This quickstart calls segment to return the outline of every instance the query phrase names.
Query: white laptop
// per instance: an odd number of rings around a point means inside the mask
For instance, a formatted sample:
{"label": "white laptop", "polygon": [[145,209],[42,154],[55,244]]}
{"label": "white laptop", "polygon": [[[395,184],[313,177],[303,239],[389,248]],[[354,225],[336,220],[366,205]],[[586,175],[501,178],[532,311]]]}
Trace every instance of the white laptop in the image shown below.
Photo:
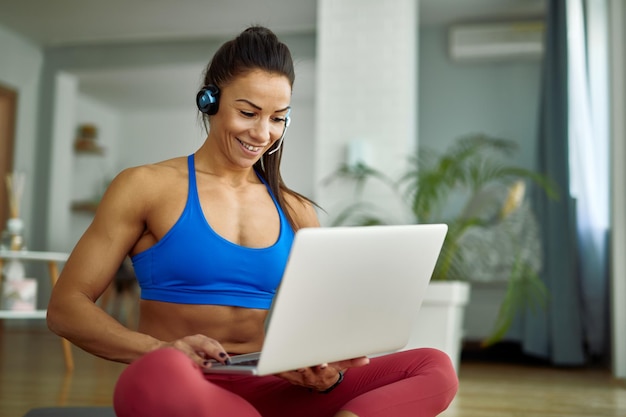
{"label": "white laptop", "polygon": [[267,375],[347,359],[395,351],[404,347],[408,342],[413,322],[417,315],[448,229],[444,224],[423,225],[308,228],[297,231],[280,287],[274,300],[263,346],[261,352],[232,356],[230,365],[215,363],[204,372],[220,373]]}

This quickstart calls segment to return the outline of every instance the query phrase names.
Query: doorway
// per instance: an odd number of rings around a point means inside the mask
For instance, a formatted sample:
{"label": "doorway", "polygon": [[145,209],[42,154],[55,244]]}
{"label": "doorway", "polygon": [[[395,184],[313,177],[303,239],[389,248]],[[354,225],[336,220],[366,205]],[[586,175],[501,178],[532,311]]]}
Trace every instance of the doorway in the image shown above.
{"label": "doorway", "polygon": [[3,230],[9,216],[9,202],[8,193],[5,181],[7,174],[11,173],[13,169],[13,161],[14,143],[17,95],[16,91],[0,84],[0,177],[1,181],[0,190],[0,231]]}

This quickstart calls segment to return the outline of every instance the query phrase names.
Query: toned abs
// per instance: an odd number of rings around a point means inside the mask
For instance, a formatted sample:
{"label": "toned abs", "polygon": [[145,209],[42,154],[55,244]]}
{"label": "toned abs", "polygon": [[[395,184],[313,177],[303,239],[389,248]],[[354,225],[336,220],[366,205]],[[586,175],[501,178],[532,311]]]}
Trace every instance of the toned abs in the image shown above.
{"label": "toned abs", "polygon": [[243,308],[227,306],[178,304],[157,301],[141,300],[140,307],[140,317],[138,331],[147,334],[164,341],[172,341],[192,334],[202,334],[219,341],[228,353],[237,354],[259,351],[262,345],[264,336],[264,322],[267,315],[267,310]]}

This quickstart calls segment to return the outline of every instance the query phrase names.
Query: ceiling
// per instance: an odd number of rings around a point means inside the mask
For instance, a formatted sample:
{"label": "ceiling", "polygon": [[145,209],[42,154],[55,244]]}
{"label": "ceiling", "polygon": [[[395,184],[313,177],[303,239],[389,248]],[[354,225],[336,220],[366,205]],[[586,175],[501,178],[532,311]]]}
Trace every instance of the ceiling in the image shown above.
{"label": "ceiling", "polygon": [[[317,0],[88,0],[0,0],[0,24],[41,45],[52,46],[97,43],[199,38],[234,35],[250,24],[261,24],[270,27],[278,34],[315,31]],[[431,25],[449,23],[458,20],[468,20],[535,16],[543,12],[545,0],[420,0],[420,24]]]}
{"label": "ceiling", "polygon": [[[11,30],[36,44],[47,47],[115,43],[231,37],[250,24],[260,24],[272,28],[277,34],[302,33],[315,33],[317,0],[66,0],[0,0],[0,25]],[[168,88],[167,78],[189,79],[196,84],[199,69],[182,66],[166,68],[157,68],[150,71],[122,70],[79,74],[81,89],[109,103],[122,107],[133,105],[131,97],[142,97],[142,94],[128,94],[148,87],[155,95],[159,91],[171,104],[175,104],[176,93]],[[458,21],[468,21],[535,17],[543,14],[546,0],[420,0],[420,24],[424,26],[445,25]],[[311,73],[315,69],[305,66],[299,70]],[[159,103],[159,96],[149,102]],[[161,85],[160,90],[153,89],[153,85]]]}

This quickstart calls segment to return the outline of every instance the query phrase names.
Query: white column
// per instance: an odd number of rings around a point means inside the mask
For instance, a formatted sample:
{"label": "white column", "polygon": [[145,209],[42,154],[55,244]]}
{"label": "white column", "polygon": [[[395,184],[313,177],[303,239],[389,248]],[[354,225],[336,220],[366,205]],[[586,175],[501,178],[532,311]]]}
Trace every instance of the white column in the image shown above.
{"label": "white column", "polygon": [[68,239],[70,226],[70,213],[68,203],[71,199],[72,189],[68,186],[72,180],[72,160],[73,144],[76,126],[76,102],[78,91],[78,82],[75,76],[68,73],[59,72],[56,77],[56,83],[53,114],[52,133],[50,131],[52,168],[49,180],[48,229],[46,246],[48,250],[65,252],[70,251],[73,245]]}
{"label": "white column", "polygon": [[418,4],[418,0],[318,0],[317,48],[316,136],[315,177],[315,200],[328,212],[328,216],[321,214],[322,223],[331,219],[350,196],[352,189],[349,185],[336,183],[332,186],[324,186],[321,182],[348,158],[347,151],[350,145],[366,158],[368,164],[393,176],[398,174],[417,144],[417,101]]}

